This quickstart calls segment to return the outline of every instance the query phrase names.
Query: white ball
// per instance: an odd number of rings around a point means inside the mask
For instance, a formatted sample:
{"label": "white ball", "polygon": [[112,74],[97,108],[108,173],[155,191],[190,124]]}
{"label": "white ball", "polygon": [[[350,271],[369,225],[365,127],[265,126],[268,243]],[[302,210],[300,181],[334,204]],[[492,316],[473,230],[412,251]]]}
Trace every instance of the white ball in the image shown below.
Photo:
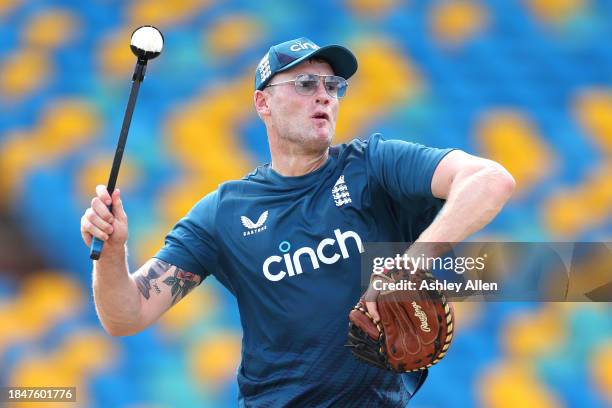
{"label": "white ball", "polygon": [[163,38],[159,30],[153,27],[149,26],[143,26],[136,30],[133,34],[131,38],[131,45],[145,51],[149,52],[153,52],[160,53],[163,47]]}

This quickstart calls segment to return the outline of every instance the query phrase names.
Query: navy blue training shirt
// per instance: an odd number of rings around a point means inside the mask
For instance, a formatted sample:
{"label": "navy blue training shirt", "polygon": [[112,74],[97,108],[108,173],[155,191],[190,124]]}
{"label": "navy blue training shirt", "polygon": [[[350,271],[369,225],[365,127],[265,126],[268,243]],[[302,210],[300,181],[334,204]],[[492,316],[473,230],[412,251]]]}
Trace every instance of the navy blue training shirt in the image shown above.
{"label": "navy blue training shirt", "polygon": [[405,406],[426,372],[398,375],[356,361],[344,344],[347,338],[348,314],[360,297],[360,253],[365,242],[412,242],[430,224],[441,207],[442,201],[432,197],[431,182],[435,167],[449,151],[396,140],[386,141],[376,133],[366,141],[357,140],[331,148],[328,161],[316,171],[297,177],[282,177],[268,165],[261,166],[243,179],[224,183],[197,203],[166,237],[165,245],[154,257],[206,278],[212,274],[237,298],[243,331],[242,360],[238,373],[240,406]]}

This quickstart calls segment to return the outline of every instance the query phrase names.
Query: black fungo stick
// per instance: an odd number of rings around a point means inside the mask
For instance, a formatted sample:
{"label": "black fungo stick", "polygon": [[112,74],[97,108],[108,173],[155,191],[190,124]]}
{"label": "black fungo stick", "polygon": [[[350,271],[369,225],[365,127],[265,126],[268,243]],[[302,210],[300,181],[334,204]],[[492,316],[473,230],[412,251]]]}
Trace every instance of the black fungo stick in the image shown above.
{"label": "black fungo stick", "polygon": [[[152,26],[141,26],[132,33],[130,47],[132,51],[137,57],[137,61],[132,79],[132,85],[127,107],[125,112],[122,126],[107,186],[107,190],[111,196],[115,187],[125,146],[133,112],[140,85],[144,78],[146,67],[148,60],[156,57],[161,53],[163,46],[163,36],[159,30]],[[104,241],[94,237],[91,244],[90,253],[90,258],[94,260],[99,259],[103,247]],[[112,204],[107,206],[112,213]]]}

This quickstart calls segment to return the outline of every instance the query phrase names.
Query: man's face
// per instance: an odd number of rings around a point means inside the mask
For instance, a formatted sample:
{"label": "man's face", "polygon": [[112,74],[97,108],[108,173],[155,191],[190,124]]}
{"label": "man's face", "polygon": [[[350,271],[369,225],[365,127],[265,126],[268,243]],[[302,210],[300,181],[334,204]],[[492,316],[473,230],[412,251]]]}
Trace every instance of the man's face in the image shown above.
{"label": "man's face", "polygon": [[[321,80],[315,93],[309,96],[297,94],[293,82],[265,89],[270,96],[267,101],[270,109],[270,122],[280,138],[290,142],[298,143],[303,148],[310,151],[320,151],[330,146],[335,130],[338,111],[338,99],[329,95],[326,91]],[[276,74],[271,81],[272,84],[295,79],[298,74],[335,75],[329,63],[321,61],[311,60],[302,63],[286,71]]]}

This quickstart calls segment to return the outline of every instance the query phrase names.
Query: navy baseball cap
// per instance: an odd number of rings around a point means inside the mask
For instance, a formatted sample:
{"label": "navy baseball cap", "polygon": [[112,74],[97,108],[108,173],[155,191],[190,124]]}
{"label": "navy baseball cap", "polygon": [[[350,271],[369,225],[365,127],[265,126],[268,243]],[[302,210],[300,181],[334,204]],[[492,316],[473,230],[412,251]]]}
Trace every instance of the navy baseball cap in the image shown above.
{"label": "navy baseball cap", "polygon": [[344,47],[339,45],[331,45],[320,47],[306,37],[296,39],[272,46],[259,63],[256,69],[255,76],[255,89],[260,90],[264,89],[274,75],[290,68],[310,58],[317,57],[322,59],[329,63],[335,75],[340,76],[347,79],[355,73],[358,65],[355,57],[351,51]]}

